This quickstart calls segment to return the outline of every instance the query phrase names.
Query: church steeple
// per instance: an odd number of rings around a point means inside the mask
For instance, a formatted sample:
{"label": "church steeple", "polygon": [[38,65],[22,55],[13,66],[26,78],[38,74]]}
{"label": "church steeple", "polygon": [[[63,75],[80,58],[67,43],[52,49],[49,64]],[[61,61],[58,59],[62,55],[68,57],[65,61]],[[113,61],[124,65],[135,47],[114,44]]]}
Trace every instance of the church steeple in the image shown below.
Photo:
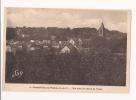
{"label": "church steeple", "polygon": [[99,36],[103,37],[104,35],[104,25],[102,21],[100,28],[99,26],[98,32]]}

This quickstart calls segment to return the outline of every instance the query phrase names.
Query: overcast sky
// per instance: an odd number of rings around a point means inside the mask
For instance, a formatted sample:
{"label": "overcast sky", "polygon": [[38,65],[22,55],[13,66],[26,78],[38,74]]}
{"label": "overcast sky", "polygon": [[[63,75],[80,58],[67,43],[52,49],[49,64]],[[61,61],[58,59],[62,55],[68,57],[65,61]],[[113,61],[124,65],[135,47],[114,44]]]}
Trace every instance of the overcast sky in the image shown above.
{"label": "overcast sky", "polygon": [[70,28],[79,27],[94,27],[98,29],[98,28],[103,20],[105,27],[111,30],[117,30],[123,32],[127,32],[127,12],[125,11],[115,11],[97,10],[74,10],[50,9],[37,9],[27,8],[28,9],[21,8],[8,8],[7,11],[7,26],[14,27],[18,26],[39,27],[72,27]]}

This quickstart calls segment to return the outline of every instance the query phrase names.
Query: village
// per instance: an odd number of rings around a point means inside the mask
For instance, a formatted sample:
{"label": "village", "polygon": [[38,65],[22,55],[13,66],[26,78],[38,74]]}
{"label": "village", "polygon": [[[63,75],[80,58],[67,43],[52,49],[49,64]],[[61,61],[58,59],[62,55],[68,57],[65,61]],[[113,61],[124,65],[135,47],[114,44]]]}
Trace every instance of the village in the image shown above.
{"label": "village", "polygon": [[6,51],[9,52],[16,54],[14,53],[18,50],[25,50],[25,48],[28,53],[35,50],[42,49],[47,49],[52,47],[53,48],[57,51],[59,50],[59,52],[56,52],[56,54],[61,53],[68,53],[72,52],[73,48],[74,49],[78,52],[80,52],[80,50],[82,47],[82,41],[83,40],[79,39],[76,41],[73,40],[75,39],[70,39],[67,41],[55,41],[55,38],[51,39],[53,40],[41,40],[43,41],[37,40],[31,40],[27,42],[21,41],[14,41],[12,40],[7,42],[8,46],[7,44],[7,48]]}
{"label": "village", "polygon": [[[71,30],[72,32],[70,33],[70,29],[66,28],[67,29],[50,28],[44,29],[46,28],[15,28],[13,32],[11,31],[6,32],[12,34],[16,33],[13,37],[13,35],[7,36],[6,45],[6,66],[7,66],[6,82],[27,83],[31,83],[64,84],[87,84],[85,85],[92,84],[106,84],[110,85],[113,84],[113,78],[115,79],[119,78],[119,80],[125,78],[125,75],[118,77],[117,74],[113,76],[110,71],[114,71],[118,70],[118,73],[121,73],[122,70],[125,70],[125,64],[124,66],[125,60],[125,41],[124,33],[118,34],[113,39],[111,31],[107,35],[111,37],[106,37],[106,30],[102,22],[100,26],[97,30],[93,28],[76,28]],[[124,82],[115,83],[117,85],[124,85]],[[105,75],[110,78],[103,79]],[[46,32],[43,36],[42,32]],[[120,63],[116,62],[120,59]],[[122,38],[123,41],[119,42]],[[118,44],[118,48],[114,48],[117,46]],[[117,67],[121,65],[123,67]],[[18,74],[15,74],[17,70]],[[28,33],[30,34],[25,34],[25,32]],[[33,29],[33,33],[31,32]],[[21,73],[21,77],[19,73]],[[107,82],[109,83],[104,83]]]}
{"label": "village", "polygon": [[[43,49],[47,49],[51,48],[51,47],[55,49],[55,54],[60,54],[64,53],[69,54],[73,52],[76,53],[85,52],[89,52],[90,46],[89,48],[90,39],[84,39],[73,37],[74,38],[68,37],[67,38],[67,39],[62,41],[57,40],[55,35],[51,35],[50,38],[51,39],[41,40],[32,40],[32,39],[27,41],[23,41],[17,40],[19,41],[13,40],[15,39],[7,40],[7,42],[6,51],[9,52],[13,53],[15,56],[16,51],[18,50],[22,51],[20,50],[26,50],[26,52],[30,52],[36,50]],[[103,37],[103,33],[104,27],[103,23],[102,23],[98,31],[98,36]],[[29,36],[27,35],[26,35],[20,32],[20,30],[17,30],[16,32],[18,37],[23,38],[25,38]]]}

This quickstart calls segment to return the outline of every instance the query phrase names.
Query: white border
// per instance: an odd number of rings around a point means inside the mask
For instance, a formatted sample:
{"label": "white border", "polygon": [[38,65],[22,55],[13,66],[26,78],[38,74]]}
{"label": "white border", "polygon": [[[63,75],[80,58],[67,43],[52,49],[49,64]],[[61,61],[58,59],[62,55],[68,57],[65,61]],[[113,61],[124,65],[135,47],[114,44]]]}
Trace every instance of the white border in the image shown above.
{"label": "white border", "polygon": [[[132,11],[132,16],[131,35],[131,53],[130,80],[130,93],[128,94],[109,94],[105,93],[101,94],[97,93],[89,94],[91,93],[58,93],[54,92],[48,93],[49,92],[43,93],[35,93],[31,92],[27,93],[23,92],[19,93],[15,92],[2,92],[2,100],[25,100],[23,99],[30,100],[28,99],[37,100],[57,100],[55,99],[62,100],[67,100],[72,99],[83,100],[81,99],[90,100],[90,99],[97,100],[113,100],[117,99],[128,100],[135,100],[136,96],[136,55],[136,14],[136,4],[135,0],[77,0],[79,1],[75,0],[2,0],[1,11],[2,14],[1,23],[3,23],[3,7],[14,7],[18,6],[22,7],[36,7],[55,8],[78,8],[85,9],[83,8],[95,9],[131,9]],[[1,38],[1,53],[3,49],[3,42],[2,44],[3,39]],[[3,64],[1,59],[1,61],[1,67]],[[3,29],[3,25],[0,28]],[[1,29],[1,32],[2,34],[3,32]],[[1,33],[1,36],[2,38],[3,36]],[[2,59],[2,56],[1,57]]]}

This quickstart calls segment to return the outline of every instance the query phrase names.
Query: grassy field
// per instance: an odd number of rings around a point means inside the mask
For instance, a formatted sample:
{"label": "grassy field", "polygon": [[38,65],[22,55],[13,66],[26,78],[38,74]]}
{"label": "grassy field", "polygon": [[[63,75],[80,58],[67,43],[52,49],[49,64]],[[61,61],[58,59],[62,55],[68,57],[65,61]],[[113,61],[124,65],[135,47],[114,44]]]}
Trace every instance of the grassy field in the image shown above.
{"label": "grassy field", "polygon": [[[94,54],[96,53],[86,54],[61,54],[57,55],[53,54],[50,54],[43,50],[36,51],[30,52],[28,53],[24,51],[18,51],[15,56],[11,53],[7,53],[6,56],[7,57],[6,64],[6,82],[9,83],[33,83],[38,84],[36,83],[45,84],[67,84],[86,85],[101,85],[120,86],[124,86],[126,83],[126,58],[125,54],[120,55],[115,53],[102,53]],[[19,74],[21,73],[16,73],[16,71],[21,72],[23,73]]]}

